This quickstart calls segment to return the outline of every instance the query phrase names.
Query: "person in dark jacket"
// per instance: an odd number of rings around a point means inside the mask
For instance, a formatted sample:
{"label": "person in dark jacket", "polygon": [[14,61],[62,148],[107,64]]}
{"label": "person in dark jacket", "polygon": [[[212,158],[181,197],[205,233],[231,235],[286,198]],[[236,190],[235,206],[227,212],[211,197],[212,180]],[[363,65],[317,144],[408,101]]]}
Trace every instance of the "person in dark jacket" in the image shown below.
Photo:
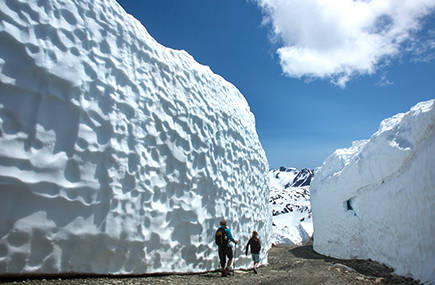
{"label": "person in dark jacket", "polygon": [[[219,251],[218,252],[220,260],[222,271],[222,276],[225,277],[228,275],[231,275],[230,269],[229,269],[233,260],[233,253],[231,245],[230,246],[229,242],[225,245],[219,247]],[[234,239],[230,230],[227,226],[227,221],[224,219],[220,221],[220,225],[225,231],[226,236],[228,237],[228,241],[233,241],[237,246],[238,241]],[[228,264],[227,262],[226,267],[225,269],[226,257],[228,257]]]}
{"label": "person in dark jacket", "polygon": [[249,245],[251,250],[251,255],[254,262],[254,267],[253,269],[255,274],[257,274],[257,267],[260,261],[260,259],[259,254],[261,249],[261,245],[260,241],[258,237],[258,233],[255,231],[253,231],[252,236],[249,240],[246,246],[246,251],[245,253],[247,256]]}

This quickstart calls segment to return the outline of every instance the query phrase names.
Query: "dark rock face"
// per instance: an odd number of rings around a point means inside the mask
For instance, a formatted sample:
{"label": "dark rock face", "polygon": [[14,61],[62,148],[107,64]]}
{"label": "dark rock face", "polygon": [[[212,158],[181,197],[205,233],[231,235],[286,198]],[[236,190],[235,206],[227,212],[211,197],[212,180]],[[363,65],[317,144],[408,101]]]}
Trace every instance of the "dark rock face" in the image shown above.
{"label": "dark rock face", "polygon": [[[314,176],[314,170],[312,169],[306,169],[306,168],[297,173],[297,174],[291,183],[286,184],[285,187],[286,188],[293,187],[297,187],[310,186],[311,181]],[[279,172],[276,174],[277,176],[278,179]],[[281,166],[280,170],[282,168]]]}
{"label": "dark rock face", "polygon": [[292,184],[289,186],[296,187],[310,186],[311,181],[314,176],[314,171],[311,169],[304,169],[300,171],[294,179]]}

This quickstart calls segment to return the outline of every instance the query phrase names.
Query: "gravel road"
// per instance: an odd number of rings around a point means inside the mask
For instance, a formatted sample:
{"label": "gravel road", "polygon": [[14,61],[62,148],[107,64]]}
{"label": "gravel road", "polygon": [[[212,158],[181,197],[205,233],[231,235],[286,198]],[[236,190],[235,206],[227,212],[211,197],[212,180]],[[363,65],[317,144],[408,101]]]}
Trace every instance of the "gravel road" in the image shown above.
{"label": "gravel road", "polygon": [[0,278],[0,284],[40,284],[44,285],[77,284],[92,284],[107,285],[124,284],[128,285],[165,284],[236,284],[240,285],[249,284],[272,284],[276,285],[291,284],[306,285],[304,284],[343,285],[376,284],[393,284],[414,285],[420,283],[411,279],[391,275],[393,270],[376,262],[360,260],[341,260],[328,257],[316,253],[311,245],[299,246],[280,245],[272,247],[269,253],[269,265],[258,268],[258,274],[254,274],[252,270],[247,271],[237,270],[234,276],[222,277],[219,272],[211,272],[199,274],[152,276],[104,277],[87,277],[69,276],[41,277],[33,279]]}

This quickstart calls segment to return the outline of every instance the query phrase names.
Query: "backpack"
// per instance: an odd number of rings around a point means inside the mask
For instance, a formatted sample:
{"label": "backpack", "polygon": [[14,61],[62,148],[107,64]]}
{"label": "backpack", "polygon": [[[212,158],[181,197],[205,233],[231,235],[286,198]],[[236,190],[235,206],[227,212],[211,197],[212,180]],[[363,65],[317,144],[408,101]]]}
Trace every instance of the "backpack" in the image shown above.
{"label": "backpack", "polygon": [[225,228],[218,228],[215,235],[215,241],[218,246],[226,246],[228,242],[228,238],[225,232]]}

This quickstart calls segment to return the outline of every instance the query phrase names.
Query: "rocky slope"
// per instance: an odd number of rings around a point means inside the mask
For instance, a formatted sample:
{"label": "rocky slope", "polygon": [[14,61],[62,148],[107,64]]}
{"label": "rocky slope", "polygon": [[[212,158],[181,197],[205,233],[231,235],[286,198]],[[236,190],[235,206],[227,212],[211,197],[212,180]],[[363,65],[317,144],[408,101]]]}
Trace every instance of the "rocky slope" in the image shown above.
{"label": "rocky slope", "polygon": [[303,244],[309,240],[313,233],[311,216],[310,193],[310,184],[311,180],[314,176],[314,171],[311,169],[304,169],[300,171],[294,168],[281,167],[277,170],[273,169],[269,171],[270,186],[271,184],[270,202],[272,206],[274,232],[272,241],[276,244]]}

